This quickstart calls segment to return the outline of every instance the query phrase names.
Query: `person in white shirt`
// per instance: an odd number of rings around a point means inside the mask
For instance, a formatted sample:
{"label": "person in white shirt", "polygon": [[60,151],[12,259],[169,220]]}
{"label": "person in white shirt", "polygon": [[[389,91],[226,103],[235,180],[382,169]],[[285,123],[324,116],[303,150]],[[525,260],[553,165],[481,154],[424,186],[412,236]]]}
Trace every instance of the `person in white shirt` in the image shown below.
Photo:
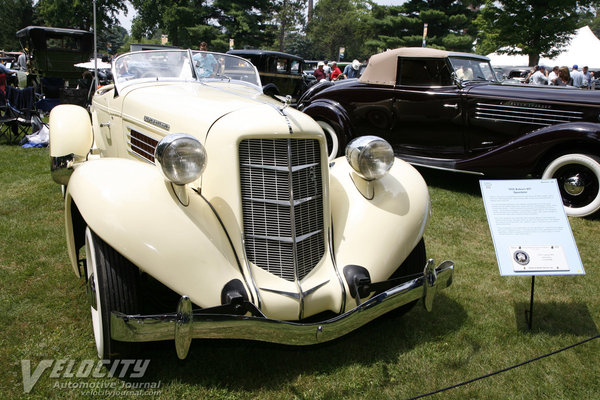
{"label": "person in white shirt", "polygon": [[572,81],[572,86],[577,87],[579,88],[583,86],[583,75],[578,69],[578,64],[574,64],[572,70],[570,74]]}
{"label": "person in white shirt", "polygon": [[559,77],[558,75],[559,67],[560,66],[554,66],[554,68],[552,70],[548,75],[548,84],[551,85],[556,85],[556,79],[560,78]]}
{"label": "person in white shirt", "polygon": [[530,83],[536,85],[547,85],[548,83],[548,78],[546,75],[546,70],[544,66],[539,66],[539,68],[536,68],[536,72],[532,75],[530,79]]}

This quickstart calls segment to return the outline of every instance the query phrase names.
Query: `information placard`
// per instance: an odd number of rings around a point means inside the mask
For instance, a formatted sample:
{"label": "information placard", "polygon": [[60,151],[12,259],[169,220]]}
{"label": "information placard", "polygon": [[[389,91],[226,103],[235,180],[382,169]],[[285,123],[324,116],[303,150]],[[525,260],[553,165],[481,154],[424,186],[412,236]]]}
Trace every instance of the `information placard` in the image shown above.
{"label": "information placard", "polygon": [[539,275],[572,275],[585,273],[563,205],[557,183],[555,179],[544,179],[540,180],[481,180],[480,185],[485,208],[501,275],[506,276]]}

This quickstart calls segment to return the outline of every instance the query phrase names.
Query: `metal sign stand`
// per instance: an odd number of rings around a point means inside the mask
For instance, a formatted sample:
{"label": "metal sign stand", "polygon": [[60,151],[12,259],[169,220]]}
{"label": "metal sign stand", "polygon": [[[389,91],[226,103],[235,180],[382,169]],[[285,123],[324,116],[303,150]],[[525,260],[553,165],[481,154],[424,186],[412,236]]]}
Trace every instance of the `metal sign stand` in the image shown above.
{"label": "metal sign stand", "polygon": [[533,309],[534,297],[535,275],[531,275],[531,287],[530,302],[529,309],[525,311],[525,315],[526,321],[528,325],[528,329],[531,330],[532,328],[532,321]]}

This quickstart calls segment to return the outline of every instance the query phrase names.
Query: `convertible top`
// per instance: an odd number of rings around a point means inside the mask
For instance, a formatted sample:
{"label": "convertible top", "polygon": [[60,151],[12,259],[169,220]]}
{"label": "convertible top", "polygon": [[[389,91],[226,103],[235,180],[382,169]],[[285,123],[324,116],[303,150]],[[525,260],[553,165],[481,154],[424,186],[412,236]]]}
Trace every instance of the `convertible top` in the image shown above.
{"label": "convertible top", "polygon": [[396,82],[397,65],[398,57],[413,58],[446,58],[450,56],[481,59],[483,61],[490,61],[487,57],[467,53],[455,52],[423,47],[405,47],[386,51],[372,56],[365,70],[359,79],[359,82],[373,84],[394,86]]}

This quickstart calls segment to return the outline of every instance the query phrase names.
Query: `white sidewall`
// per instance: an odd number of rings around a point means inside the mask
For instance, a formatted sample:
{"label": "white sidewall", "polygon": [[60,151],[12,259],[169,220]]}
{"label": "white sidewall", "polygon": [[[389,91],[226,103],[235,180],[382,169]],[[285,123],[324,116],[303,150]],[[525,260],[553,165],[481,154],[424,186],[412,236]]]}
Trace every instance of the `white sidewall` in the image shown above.
{"label": "white sidewall", "polygon": [[[594,158],[590,156],[582,154],[567,154],[557,158],[548,165],[544,171],[541,179],[549,179],[553,178],[555,173],[562,167],[571,164],[576,164],[584,166],[590,169],[595,175],[600,184],[600,163]],[[582,217],[590,215],[594,213],[600,209],[600,191],[595,199],[594,199],[586,206],[577,208],[565,207],[566,215],[574,217]]]}
{"label": "white sidewall", "polygon": [[94,282],[96,294],[96,310],[90,304],[90,307],[94,337],[99,358],[102,358],[104,354],[104,342],[102,316],[102,308],[100,298],[100,293],[98,279],[98,274],[96,257],[95,246],[89,227],[86,227],[85,238],[85,244],[87,272],[87,278],[89,279],[92,274],[94,275]]}

